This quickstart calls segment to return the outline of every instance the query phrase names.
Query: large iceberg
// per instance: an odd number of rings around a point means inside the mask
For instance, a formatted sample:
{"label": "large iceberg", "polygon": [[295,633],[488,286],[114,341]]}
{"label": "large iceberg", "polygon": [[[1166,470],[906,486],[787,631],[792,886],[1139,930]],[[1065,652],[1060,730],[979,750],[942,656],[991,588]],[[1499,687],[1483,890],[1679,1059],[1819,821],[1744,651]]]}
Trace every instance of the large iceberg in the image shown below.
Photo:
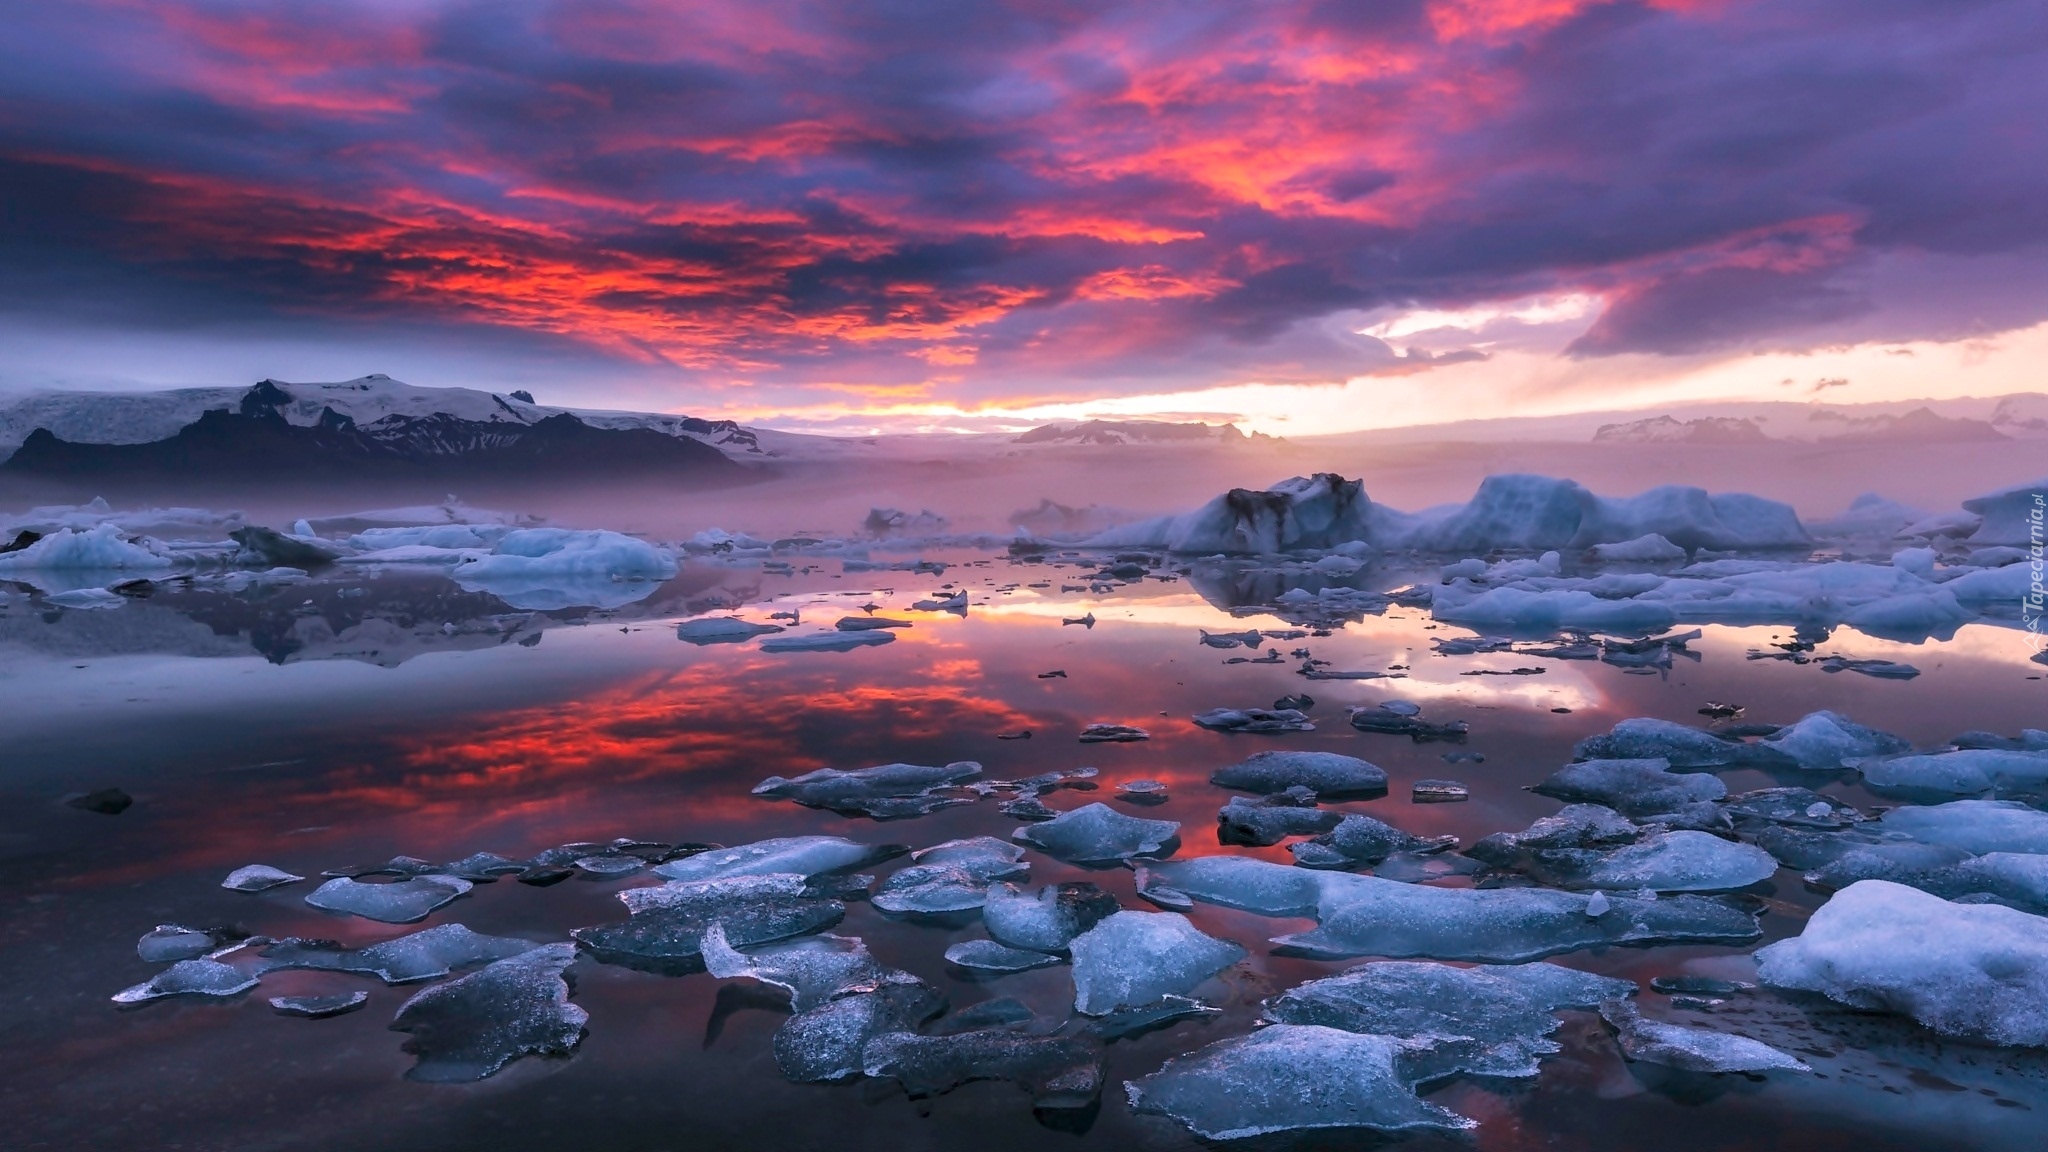
{"label": "large iceberg", "polygon": [[580,531],[554,528],[532,528],[510,532],[497,541],[490,553],[471,556],[453,570],[453,577],[468,590],[490,592],[518,609],[547,610],[578,606],[615,607],[645,597],[656,583],[673,578],[678,567],[667,552],[642,540],[605,530]]}
{"label": "large iceberg", "polygon": [[159,570],[173,567],[173,559],[134,542],[114,524],[109,522],[82,530],[66,528],[44,536],[23,548],[0,555],[0,571],[35,571],[58,570],[105,571]]}
{"label": "large iceberg", "polygon": [[1982,522],[1968,538],[1968,543],[1975,546],[1998,545],[2024,547],[2041,542],[2039,532],[2048,513],[2043,511],[2048,502],[2048,476],[2034,482],[2015,485],[1962,501],[1963,510],[1982,516]]}

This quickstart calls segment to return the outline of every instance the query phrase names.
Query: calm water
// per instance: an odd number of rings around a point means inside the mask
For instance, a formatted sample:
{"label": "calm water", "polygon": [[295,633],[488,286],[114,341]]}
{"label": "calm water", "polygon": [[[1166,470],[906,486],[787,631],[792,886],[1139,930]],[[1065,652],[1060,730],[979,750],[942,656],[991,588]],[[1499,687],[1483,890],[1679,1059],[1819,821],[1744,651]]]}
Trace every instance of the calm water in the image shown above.
{"label": "calm water", "polygon": [[[997,1081],[918,1101],[879,1084],[791,1085],[776,1070],[769,1041],[785,1010],[743,982],[653,975],[582,959],[571,972],[589,1034],[570,1060],[525,1059],[473,1086],[414,1084],[390,1016],[415,989],[319,971],[272,973],[257,992],[228,1002],[168,1001],[117,1012],[107,997],[157,970],[135,957],[135,938],[166,921],[367,943],[442,922],[540,940],[624,916],[614,892],[650,879],[485,885],[412,927],[330,916],[303,904],[309,883],[249,896],[217,887],[228,870],[260,861],[304,875],[404,854],[445,861],[486,849],[518,858],[563,842],[632,838],[736,844],[768,836],[825,833],[918,846],[1018,828],[989,801],[882,825],[749,796],[763,776],[891,762],[980,761],[993,779],[1094,764],[1100,790],[1048,794],[1055,809],[1110,797],[1116,782],[1150,776],[1170,785],[1170,803],[1132,813],[1183,822],[1181,855],[1242,851],[1286,862],[1285,850],[1219,847],[1210,772],[1264,747],[1342,751],[1380,763],[1393,780],[1387,798],[1346,805],[1416,833],[1477,837],[1522,827],[1559,806],[1524,790],[1568,760],[1572,743],[1632,715],[1696,722],[1707,700],[1746,704],[1750,721],[1785,722],[1826,707],[1930,745],[1969,728],[2008,732],[2043,723],[2043,685],[2016,632],[1973,625],[1948,642],[1897,646],[1842,632],[1819,651],[1911,661],[1924,675],[1901,683],[1744,656],[1784,630],[1714,627],[1665,673],[1501,654],[1440,658],[1429,641],[1465,633],[1398,607],[1299,642],[1337,669],[1409,668],[1404,680],[1318,682],[1199,644],[1199,633],[1289,626],[1272,615],[1232,615],[1228,580],[1147,580],[1100,593],[1060,591],[1073,569],[961,555],[945,574],[840,573],[836,560],[790,575],[697,564],[644,600],[613,612],[526,613],[426,574],[325,580],[256,593],[170,592],[109,612],[48,612],[17,593],[0,610],[0,958],[0,1143],[11,1148],[1183,1148],[1201,1143],[1172,1121],[1129,1113],[1120,1082],[1251,1025],[1260,998],[1353,964],[1273,957],[1265,938],[1304,926],[1198,905],[1197,926],[1248,945],[1251,958],[1201,991],[1227,1012],[1112,1045],[1101,1111],[1054,1127],[1035,1121],[1028,1095]],[[1818,1069],[1815,1077],[1687,1077],[1622,1061],[1597,1017],[1567,1012],[1558,1054],[1532,1082],[1453,1081],[1426,1095],[1482,1122],[1470,1138],[1327,1133],[1265,1142],[1274,1147],[2033,1149],[2048,1102],[2048,1058],[1942,1042],[1904,1022],[1753,992],[1710,1017],[1672,1010],[1645,989],[1647,1014],[1749,1034],[1795,1052]],[[940,955],[981,930],[896,922],[858,902],[838,930],[945,991],[955,1009],[1006,994],[1062,1018],[1073,996],[1066,967],[970,982]],[[823,625],[869,601],[917,620],[894,644],[846,653],[765,654],[748,645],[691,646],[676,639],[674,621],[709,610],[792,611]],[[1637,980],[1678,971],[1744,978],[1752,945],[1570,952],[1556,962]],[[1445,763],[1446,746],[1352,731],[1342,708],[1396,697],[1422,703],[1430,720],[1465,719],[1483,763]],[[1235,737],[1196,729],[1189,713],[1311,693],[1315,733]],[[1794,934],[1819,897],[1784,870],[1762,896],[1766,942]],[[368,989],[368,1009],[324,1022],[275,1016],[268,995]],[[1031,884],[1090,878],[1139,908],[1126,870],[1084,872],[1032,852]],[[1430,776],[1468,783],[1470,803],[1412,805],[1408,784]],[[1143,744],[1079,745],[1075,733],[1097,720],[1150,728]],[[65,797],[113,785],[136,799],[117,817],[67,807]],[[906,609],[945,583],[974,592],[966,618]],[[1878,800],[1839,780],[1821,789],[1867,808]],[[1731,793],[1788,781],[1730,771]],[[1541,664],[1542,676],[1461,675]],[[1368,571],[1360,581],[1391,588],[1406,574]],[[1092,610],[1093,629],[1060,623]]]}

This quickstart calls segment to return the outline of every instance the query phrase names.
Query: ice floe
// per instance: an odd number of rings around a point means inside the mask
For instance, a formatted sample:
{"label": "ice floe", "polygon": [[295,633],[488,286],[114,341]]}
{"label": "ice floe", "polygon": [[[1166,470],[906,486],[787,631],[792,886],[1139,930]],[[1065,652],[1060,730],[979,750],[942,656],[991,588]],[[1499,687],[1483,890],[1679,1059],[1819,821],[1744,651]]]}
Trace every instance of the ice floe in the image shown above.
{"label": "ice floe", "polygon": [[1812,1073],[1812,1068],[1789,1054],[1755,1040],[1701,1028],[1680,1026],[1644,1018],[1635,1004],[1622,1000],[1611,1000],[1599,1006],[1602,1018],[1614,1029],[1623,1055],[1631,1061],[1656,1064],[1688,1071],[1717,1073],[1785,1071]]}
{"label": "ice floe", "polygon": [[1416,837],[1367,815],[1352,813],[1342,815],[1333,828],[1309,840],[1289,846],[1296,865],[1307,868],[1349,870],[1377,865],[1396,853],[1424,854],[1438,852],[1456,845],[1458,839],[1452,836]]}
{"label": "ice floe", "polygon": [[1168,854],[1177,841],[1179,822],[1133,818],[1098,802],[1060,814],[1057,818],[1016,830],[1012,837],[1069,863],[1106,865],[1143,855]]}
{"label": "ice floe", "polygon": [[878,964],[861,940],[828,933],[783,943],[774,943],[743,953],[728,944],[722,924],[712,923],[702,939],[702,957],[708,973],[720,979],[748,978],[781,989],[789,995],[792,1009],[800,1014],[848,994],[872,992],[886,985],[915,985],[916,977]]}
{"label": "ice floe", "polygon": [[1385,793],[1388,784],[1385,770],[1364,760],[1336,753],[1276,750],[1258,752],[1237,764],[1220,769],[1211,776],[1211,783],[1236,790],[1270,795],[1299,785],[1324,798],[1369,797]]}
{"label": "ice floe", "polygon": [[283,885],[301,881],[305,878],[266,865],[251,865],[234,870],[224,880],[221,886],[227,889],[246,892],[256,892]]}
{"label": "ice floe", "polygon": [[1050,953],[1063,953],[1073,939],[1121,909],[1116,898],[1095,884],[1083,881],[1043,886],[1034,896],[1009,883],[995,883],[988,888],[982,910],[985,928],[993,940],[1015,948]]}
{"label": "ice floe", "polygon": [[911,1097],[935,1096],[976,1080],[1012,1081],[1031,1095],[1036,1109],[1078,1109],[1091,1107],[1100,1095],[1104,1060],[1099,1046],[1078,1037],[1028,1035],[1001,1029],[986,1029],[939,1036],[926,1036],[905,1032],[884,1033],[867,1042],[863,1054],[863,1070],[868,1076],[895,1079]]}
{"label": "ice floe", "polygon": [[869,845],[834,836],[799,836],[768,839],[734,847],[710,850],[658,865],[653,871],[673,881],[694,881],[785,873],[806,877],[857,869],[901,855],[908,850],[899,845]]}
{"label": "ice floe", "polygon": [[982,774],[981,764],[963,760],[936,767],[896,763],[856,770],[818,769],[795,778],[771,776],[753,788],[752,795],[792,800],[805,806],[882,819],[921,816],[941,808],[973,802],[974,796],[958,794],[957,786]]}
{"label": "ice floe", "polygon": [[913,864],[891,875],[874,893],[871,903],[886,912],[936,914],[982,908],[991,882],[1025,875],[1029,866],[1023,862],[1024,848],[986,836],[953,841],[912,853]]}
{"label": "ice floe", "polygon": [[234,967],[206,957],[178,961],[143,983],[121,990],[111,998],[117,1005],[135,1005],[166,997],[188,995],[222,998],[236,995],[256,986],[258,979]]}
{"label": "ice floe", "polygon": [[1123,910],[1107,917],[1072,940],[1076,1010],[1089,1015],[1102,1015],[1121,1007],[1140,1007],[1170,995],[1184,995],[1248,955],[1240,945],[1203,934],[1178,913]]}
{"label": "ice floe", "polygon": [[524,1055],[568,1056],[580,1042],[589,1014],[569,1001],[570,988],[563,974],[578,958],[573,944],[550,944],[490,964],[476,972],[420,991],[402,1005],[392,1021],[391,1029],[412,1034],[402,1047],[418,1059],[406,1077],[429,1082],[466,1082],[485,1078]]}
{"label": "ice floe", "polygon": [[526,939],[481,935],[460,924],[445,924],[351,950],[334,941],[287,938],[272,941],[258,950],[257,972],[290,969],[311,969],[373,976],[387,984],[401,984],[436,978],[460,969],[519,955],[541,945]]}
{"label": "ice floe", "polygon": [[777,1030],[773,1043],[776,1063],[786,1078],[799,1083],[843,1080],[863,1074],[867,1044],[879,1036],[908,1032],[944,1010],[945,999],[927,984],[919,982],[886,984],[873,991],[848,994],[794,1015]]}
{"label": "ice floe", "polygon": [[1315,725],[1300,711],[1289,709],[1270,709],[1254,708],[1242,709],[1218,708],[1196,714],[1193,718],[1194,723],[1203,728],[1218,731],[1260,733],[1304,732],[1315,730]]}
{"label": "ice floe", "polygon": [[762,640],[759,645],[760,651],[775,653],[808,652],[842,652],[894,643],[895,635],[888,631],[836,631],[779,635]]}
{"label": "ice floe", "polygon": [[682,622],[678,627],[678,639],[697,645],[729,643],[741,643],[754,637],[779,633],[785,630],[781,625],[755,623],[735,617],[702,617]]}
{"label": "ice floe", "polygon": [[660,887],[628,889],[617,894],[630,911],[628,921],[574,929],[571,938],[606,962],[642,967],[659,972],[680,972],[701,961],[704,936],[714,924],[720,927],[729,946],[742,947],[778,941],[831,927],[842,919],[846,908],[840,900],[811,892],[802,876],[785,873],[737,875],[696,881],[673,881]]}
{"label": "ice floe", "polygon": [[436,909],[469,892],[473,886],[471,882],[449,876],[423,875],[414,878],[387,883],[366,884],[343,876],[330,880],[305,897],[306,904],[329,911],[349,914],[386,923],[408,923],[423,919]]}

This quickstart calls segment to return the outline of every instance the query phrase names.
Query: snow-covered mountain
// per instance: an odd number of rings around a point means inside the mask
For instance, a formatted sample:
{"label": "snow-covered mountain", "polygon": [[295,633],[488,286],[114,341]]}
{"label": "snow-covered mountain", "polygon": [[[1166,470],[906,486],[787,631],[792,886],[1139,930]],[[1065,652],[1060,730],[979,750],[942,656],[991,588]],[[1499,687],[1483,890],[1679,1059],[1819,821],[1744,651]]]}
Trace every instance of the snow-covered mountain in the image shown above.
{"label": "snow-covered mountain", "polygon": [[[807,444],[822,438],[751,429],[728,420],[706,420],[684,415],[575,409],[537,404],[525,391],[500,394],[473,389],[420,387],[377,374],[340,382],[303,384],[266,379],[255,386],[265,406],[296,427],[318,427],[327,411],[347,420],[365,435],[409,454],[452,455],[505,443],[510,437],[493,435],[492,425],[508,431],[567,413],[589,427],[613,431],[648,430],[706,445],[743,464],[788,455],[804,455]],[[38,427],[72,444],[135,445],[168,440],[209,412],[242,412],[250,387],[205,387],[158,391],[120,392],[43,391],[11,399],[0,397],[0,459],[13,454]]]}
{"label": "snow-covered mountain", "polygon": [[1040,426],[1015,436],[1011,442],[1019,444],[1079,444],[1084,445],[1241,443],[1251,440],[1271,440],[1262,433],[1245,434],[1233,424],[1180,423],[1153,421],[1116,421],[1090,420],[1078,423],[1055,423]]}

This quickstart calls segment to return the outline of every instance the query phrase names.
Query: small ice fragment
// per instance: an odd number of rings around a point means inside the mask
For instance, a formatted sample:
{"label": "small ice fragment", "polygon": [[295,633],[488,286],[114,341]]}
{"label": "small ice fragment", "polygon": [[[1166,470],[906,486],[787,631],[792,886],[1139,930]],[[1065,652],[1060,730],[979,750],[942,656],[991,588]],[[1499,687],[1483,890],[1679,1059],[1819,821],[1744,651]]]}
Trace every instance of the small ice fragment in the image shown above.
{"label": "small ice fragment", "polygon": [[1455,781],[1436,779],[1426,779],[1414,782],[1412,789],[1412,802],[1420,804],[1425,803],[1459,802],[1469,800],[1469,789],[1463,784]]}
{"label": "small ice fragment", "polygon": [[1301,712],[1289,709],[1273,710],[1258,708],[1235,709],[1219,708],[1194,715],[1193,721],[1197,726],[1214,731],[1260,733],[1306,732],[1315,730],[1315,725]]}
{"label": "small ice fragment", "polygon": [[370,884],[343,877],[329,880],[304,898],[306,903],[324,910],[350,914],[386,923],[409,923],[423,919],[436,909],[469,892],[473,886],[471,882],[449,876],[428,875],[391,883]]}
{"label": "small ice fragment", "polygon": [[1538,794],[1562,800],[1603,805],[1630,816],[1649,816],[1670,812],[1692,802],[1721,800],[1727,793],[1726,786],[1717,777],[1702,773],[1677,773],[1670,771],[1671,762],[1662,758],[1637,759],[1592,759],[1568,765],[1530,789]]}
{"label": "small ice fragment", "polygon": [[1369,1128],[1392,1132],[1418,1128],[1471,1129],[1476,1122],[1416,1097],[1415,1086],[1425,1073],[1409,1066],[1429,1045],[1381,1035],[1362,1035],[1314,1025],[1277,1025],[1225,1040],[1169,1061],[1159,1071],[1125,1085],[1134,1111],[1170,1116],[1208,1140],[1232,1140],[1292,1130],[1327,1128]]}
{"label": "small ice fragment", "polygon": [[1832,806],[1824,801],[1820,801],[1808,806],[1804,811],[1807,816],[1817,818],[1829,816],[1833,811]]}
{"label": "small ice fragment", "polygon": [[237,869],[230,873],[222,883],[223,888],[245,892],[257,892],[273,887],[302,881],[304,877],[291,874],[267,865],[252,865]]}
{"label": "small ice fragment", "polygon": [[1666,995],[1699,995],[1717,997],[1725,997],[1754,988],[1755,984],[1707,977],[1683,975],[1653,977],[1650,982],[1652,989]]}
{"label": "small ice fragment", "polygon": [[280,1015],[319,1019],[342,1015],[359,1009],[367,1004],[370,995],[364,991],[359,990],[347,993],[319,996],[283,996],[270,998],[269,1004]]}
{"label": "small ice fragment", "polygon": [[842,652],[864,647],[884,645],[894,642],[896,638],[893,632],[885,630],[848,632],[837,631],[775,636],[764,640],[758,645],[759,651],[773,653],[818,652]]}
{"label": "small ice fragment", "polygon": [[1032,845],[1060,859],[1076,864],[1109,864],[1141,855],[1168,854],[1177,841],[1179,822],[1134,818],[1098,802],[1063,813],[1054,819],[1016,830],[1013,839]]}
{"label": "small ice fragment", "polygon": [[1605,893],[1597,890],[1588,900],[1584,910],[1586,917],[1595,918],[1605,915],[1610,911],[1611,905]]}
{"label": "small ice fragment", "polygon": [[1364,760],[1335,753],[1273,750],[1260,752],[1235,765],[1220,769],[1212,775],[1211,782],[1223,787],[1254,793],[1276,793],[1294,786],[1304,786],[1321,797],[1332,799],[1377,795],[1386,792],[1387,778],[1384,770]]}
{"label": "small ice fragment", "polygon": [[218,944],[215,933],[172,924],[158,926],[138,939],[137,952],[141,960],[153,963],[171,962],[195,958],[213,950]]}
{"label": "small ice fragment", "polygon": [[1148,740],[1151,734],[1146,730],[1133,726],[1110,723],[1092,723],[1085,726],[1079,736],[1081,743],[1130,742]]}
{"label": "small ice fragment", "polygon": [[617,893],[632,914],[627,921],[574,929],[570,935],[602,960],[669,971],[699,960],[706,933],[716,924],[730,946],[741,947],[786,939],[829,927],[844,917],[845,907],[839,900],[807,893],[803,876],[787,874],[745,875],[698,881],[679,881],[653,888],[634,888]]}
{"label": "small ice fragment", "polygon": [[567,1056],[580,1043],[589,1014],[569,1001],[570,988],[563,974],[578,958],[574,944],[560,943],[540,946],[520,955],[493,962],[477,972],[422,990],[403,1004],[389,1027],[412,1034],[402,1048],[419,1059],[406,1078],[434,1082],[464,1082],[484,1079],[522,1055]]}
{"label": "small ice fragment", "polygon": [[807,877],[833,872],[849,871],[902,855],[907,849],[900,845],[868,845],[833,836],[800,836],[764,840],[734,847],[711,850],[661,864],[653,871],[673,881],[692,881],[741,876],[759,876],[786,873]]}
{"label": "small ice fragment", "polygon": [[1296,865],[1308,868],[1347,870],[1379,863],[1395,853],[1434,853],[1456,845],[1458,838],[1450,836],[1424,838],[1413,836],[1372,817],[1354,813],[1344,815],[1332,830],[1311,840],[1290,846]]}
{"label": "small ice fragment", "polygon": [[1060,957],[1046,953],[1013,948],[992,940],[969,940],[950,946],[944,954],[946,960],[963,968],[996,973],[1020,972],[1061,963]]}
{"label": "small ice fragment", "polygon": [[1650,1063],[1691,1071],[1720,1073],[1782,1070],[1810,1073],[1812,1067],[1777,1049],[1749,1038],[1644,1019],[1634,1004],[1623,1000],[1610,1000],[1600,1005],[1600,1015],[1615,1031],[1624,1056],[1631,1061]]}
{"label": "small ice fragment", "polygon": [[1213,938],[1195,929],[1183,915],[1172,912],[1125,911],[1111,915],[1072,941],[1077,1011],[1099,1016],[1123,1006],[1143,1006],[1170,994],[1187,994],[1208,979],[1246,957],[1245,950],[1233,942]]}
{"label": "small ice fragment", "polygon": [[707,971],[718,979],[749,978],[783,989],[790,995],[793,1009],[801,1013],[850,993],[869,992],[888,984],[916,984],[911,975],[884,967],[874,960],[861,939],[828,934],[769,945],[744,954],[729,945],[722,925],[714,922],[703,934],[702,953]]}
{"label": "small ice fragment", "polygon": [[907,1032],[885,1033],[868,1042],[862,1059],[868,1076],[896,1078],[911,1097],[939,1095],[974,1080],[1010,1080],[1031,1094],[1036,1109],[1088,1108],[1099,1098],[1103,1072],[1101,1047],[1083,1038],[1029,1035],[1001,1028],[940,1036],[922,1036]]}
{"label": "small ice fragment", "polygon": [[971,798],[942,792],[980,775],[983,767],[977,762],[963,761],[934,766],[895,763],[854,770],[823,768],[790,779],[773,775],[752,788],[752,795],[792,800],[804,806],[881,819],[919,816],[944,807],[972,802]]}
{"label": "small ice fragment", "polygon": [[1022,862],[1023,848],[989,837],[975,837],[939,845],[913,854],[914,864],[895,873],[877,889],[872,899],[876,907],[888,912],[940,913],[981,908],[991,881],[1023,875],[1029,867]]}
{"label": "small ice fragment", "polygon": [[1092,883],[1083,881],[1047,885],[1031,896],[1008,882],[990,885],[983,908],[983,920],[990,937],[1009,946],[1043,952],[1064,952],[1073,939],[1121,909],[1116,897]]}
{"label": "small ice fragment", "polygon": [[1219,810],[1217,835],[1220,843],[1270,847],[1291,836],[1307,836],[1329,832],[1338,826],[1343,814],[1317,807],[1314,793],[1297,785],[1285,791],[1260,797],[1233,797]]}
{"label": "small ice fragment", "polygon": [[678,639],[699,646],[724,643],[740,643],[757,636],[779,633],[785,630],[781,625],[757,624],[734,617],[703,617],[682,622],[678,627]]}
{"label": "small ice fragment", "polygon": [[391,985],[437,978],[453,971],[521,954],[540,945],[522,938],[483,936],[460,924],[445,924],[375,943],[360,949],[347,949],[332,941],[286,938],[273,941],[261,948],[259,972],[287,969],[307,969],[371,975]]}
{"label": "small ice fragment", "polygon": [[792,1016],[776,1032],[773,1044],[776,1063],[786,1078],[799,1083],[843,1080],[862,1073],[864,1049],[874,1037],[914,1029],[943,1010],[946,1001],[922,981],[908,984],[888,984],[872,992],[849,994]]}
{"label": "small ice fragment", "polygon": [[1142,779],[1124,782],[1117,787],[1116,798],[1129,803],[1149,805],[1163,803],[1169,798],[1166,785],[1159,781],[1151,779]]}
{"label": "small ice fragment", "polygon": [[882,617],[869,616],[867,617],[844,617],[835,622],[835,629],[845,632],[856,632],[886,629],[911,628],[914,622],[905,620]]}
{"label": "small ice fragment", "polygon": [[1219,1015],[1221,1010],[1202,1001],[1179,995],[1167,995],[1150,1004],[1138,1007],[1120,1008],[1094,1021],[1089,1028],[1096,1036],[1107,1042],[1139,1035],[1191,1017]]}
{"label": "small ice fragment", "polygon": [[111,999],[118,1005],[138,1004],[169,996],[190,995],[217,997],[233,996],[254,987],[258,980],[238,969],[211,959],[198,958],[178,961],[154,976],[147,982],[129,987],[115,994]]}

